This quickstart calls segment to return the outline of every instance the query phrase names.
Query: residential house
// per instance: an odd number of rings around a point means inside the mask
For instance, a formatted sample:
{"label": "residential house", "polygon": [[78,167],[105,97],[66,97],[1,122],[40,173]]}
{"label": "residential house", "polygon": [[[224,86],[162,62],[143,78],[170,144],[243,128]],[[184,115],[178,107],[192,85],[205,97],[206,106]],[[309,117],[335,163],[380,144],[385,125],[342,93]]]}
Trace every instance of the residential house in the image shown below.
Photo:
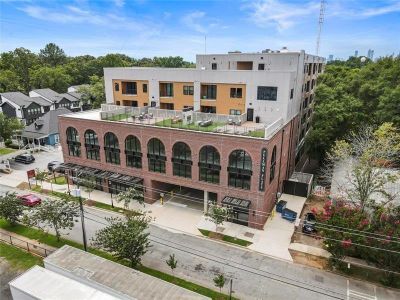
{"label": "residential house", "polygon": [[62,107],[67,108],[72,111],[79,111],[81,110],[80,99],[74,96],[67,93],[60,94],[48,88],[44,88],[46,89],[37,89],[30,91],[29,96],[32,97],[40,97],[47,101],[51,104],[51,110],[57,109]]}
{"label": "residential house", "polygon": [[31,98],[20,92],[8,92],[6,93],[0,93],[0,109],[6,116],[11,117],[15,117],[19,119],[24,125],[29,125],[42,116],[45,112],[49,110],[49,104],[42,99],[35,98]]}

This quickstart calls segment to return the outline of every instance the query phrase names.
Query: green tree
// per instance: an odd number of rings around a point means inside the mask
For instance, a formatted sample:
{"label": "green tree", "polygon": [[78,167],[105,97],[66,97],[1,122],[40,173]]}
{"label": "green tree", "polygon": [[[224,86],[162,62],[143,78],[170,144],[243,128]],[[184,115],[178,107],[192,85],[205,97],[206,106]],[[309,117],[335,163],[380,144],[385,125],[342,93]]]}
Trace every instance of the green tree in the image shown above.
{"label": "green tree", "polygon": [[43,199],[40,205],[36,205],[31,214],[27,218],[26,222],[31,226],[35,226],[43,230],[47,227],[51,228],[55,231],[57,239],[59,242],[61,234],[60,230],[65,229],[71,230],[75,223],[76,219],[79,215],[79,203],[72,201],[67,201],[59,199]]}
{"label": "green tree", "polygon": [[45,181],[49,178],[48,175],[48,171],[46,170],[41,170],[38,168],[37,167],[35,174],[36,180],[39,180],[41,184],[42,188],[43,188],[43,181]]}
{"label": "green tree", "polygon": [[216,226],[216,231],[218,230],[218,226],[223,224],[230,215],[230,210],[229,208],[216,205],[210,203],[209,205],[209,209],[206,215],[207,215],[209,221],[213,222]]}
{"label": "green tree", "polygon": [[87,176],[83,178],[82,186],[83,184],[84,188],[84,191],[88,193],[88,198],[90,201],[90,196],[92,191],[96,188],[97,184],[96,183],[96,178],[93,176]]}
{"label": "green tree", "polygon": [[222,288],[223,288],[226,282],[226,279],[224,275],[223,274],[219,274],[215,276],[213,280],[216,287],[217,287],[221,290],[219,291],[222,292]]}
{"label": "green tree", "polygon": [[123,220],[120,218],[107,218],[109,225],[106,227],[97,231],[93,240],[93,244],[113,254],[118,259],[126,259],[130,261],[130,266],[135,267],[139,266],[141,261],[141,257],[147,252],[149,247],[151,246],[148,238],[149,234],[147,230],[151,218],[143,214],[138,215],[130,215],[125,217],[127,218]]}
{"label": "green tree", "polygon": [[8,192],[4,195],[0,197],[0,217],[3,218],[8,221],[11,225],[15,225],[19,219],[19,218],[23,213],[24,207],[23,207],[21,199],[17,198],[16,193],[12,193]]}
{"label": "green tree", "polygon": [[97,76],[91,76],[90,79],[90,83],[89,85],[81,86],[78,92],[82,94],[81,99],[84,104],[89,104],[94,108],[98,108],[102,105],[101,104],[106,102],[105,91],[104,83],[104,79]]}
{"label": "green tree", "polygon": [[175,258],[175,254],[172,254],[170,255],[168,260],[166,260],[166,264],[171,268],[172,272],[174,272],[174,270],[177,266],[177,260]]}
{"label": "green tree", "polygon": [[[31,81],[30,76],[33,69],[39,65],[39,60],[36,54],[33,53],[27,49],[23,48],[16,48],[15,50],[10,52],[1,54],[1,65],[3,70],[7,69],[12,71],[18,76],[19,80],[19,84],[25,93],[28,93],[31,89]],[[8,87],[7,90],[11,90]]]}
{"label": "green tree", "polygon": [[70,58],[67,63],[63,65],[65,72],[72,78],[71,85],[90,84],[90,77],[94,75],[102,76],[103,71],[101,67],[97,62],[96,58],[92,56],[88,55],[78,56]]}
{"label": "green tree", "polygon": [[[327,160],[323,169],[323,176],[327,182],[337,180],[336,184],[340,192],[344,195],[346,199],[355,203],[363,210],[368,207],[374,207],[377,203],[376,197],[380,196],[379,202],[384,205],[394,201],[397,195],[395,191],[390,191],[387,187],[388,184],[393,184],[400,177],[389,169],[396,161],[400,156],[400,134],[396,128],[390,123],[385,123],[375,130],[371,127],[366,127],[362,130],[353,133],[345,140],[336,141],[335,145],[328,154]],[[334,179],[334,171],[339,168],[345,169],[340,174],[340,178]]]}
{"label": "green tree", "polygon": [[383,95],[379,96],[379,101],[377,114],[380,121],[383,122],[391,122],[400,129],[400,83],[396,88],[392,89],[386,89]]}
{"label": "green tree", "polygon": [[0,112],[0,137],[2,137],[5,141],[10,139],[16,132],[22,130],[24,127],[22,123],[16,118],[10,118]]}
{"label": "green tree", "polygon": [[37,69],[32,72],[31,85],[35,88],[49,88],[57,92],[61,93],[65,93],[70,85],[72,80],[71,78],[62,67],[57,67],[53,68],[44,66],[46,67],[41,67]]}
{"label": "green tree", "polygon": [[20,79],[16,73],[17,72],[15,72],[11,70],[0,70],[0,92],[2,92],[23,91],[23,89],[20,84]]}
{"label": "green tree", "polygon": [[129,207],[130,203],[134,202],[138,202],[139,204],[144,205],[144,197],[143,192],[133,187],[131,187],[124,191],[117,194],[116,201],[119,202],[124,202],[124,206],[127,210]]}
{"label": "green tree", "polygon": [[48,65],[52,67],[56,67],[56,66],[64,64],[66,62],[67,58],[64,52],[60,47],[53,43],[48,43],[44,48],[40,50],[39,57],[43,63]]}

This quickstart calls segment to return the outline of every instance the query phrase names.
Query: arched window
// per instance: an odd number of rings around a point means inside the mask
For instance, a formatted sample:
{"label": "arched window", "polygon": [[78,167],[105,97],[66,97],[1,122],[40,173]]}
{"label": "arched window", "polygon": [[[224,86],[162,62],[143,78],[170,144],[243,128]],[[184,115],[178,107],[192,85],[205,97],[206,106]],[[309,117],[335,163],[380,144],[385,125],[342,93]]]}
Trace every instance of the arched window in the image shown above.
{"label": "arched window", "polygon": [[80,157],[80,148],[81,144],[79,141],[79,137],[78,133],[76,129],[72,127],[68,127],[66,131],[67,138],[68,152],[70,156]]}
{"label": "arched window", "polygon": [[141,168],[142,168],[142,159],[141,146],[140,142],[137,137],[133,136],[134,135],[129,135],[125,140],[125,148],[126,160],[126,164],[128,167]]}
{"label": "arched window", "polygon": [[215,147],[211,146],[205,146],[201,148],[199,155],[200,156],[198,166],[199,164],[199,180],[211,183],[219,184],[220,180],[220,172],[221,168],[220,163],[220,155],[218,151]]}
{"label": "arched window", "polygon": [[165,153],[165,149],[164,145],[160,140],[156,138],[151,138],[153,139],[150,139],[147,146],[148,146],[148,157],[149,171],[151,171],[161,173],[165,173],[165,164],[166,158]]}
{"label": "arched window", "polygon": [[85,140],[86,156],[88,159],[100,161],[100,148],[97,135],[93,130],[86,130],[85,135],[84,134]]}
{"label": "arched window", "polygon": [[114,85],[115,89],[115,91],[119,91],[119,83],[115,83]]}
{"label": "arched window", "polygon": [[270,182],[272,182],[275,177],[276,158],[276,146],[274,146],[271,157],[270,172]]}
{"label": "arched window", "polygon": [[119,165],[120,163],[120,151],[119,146],[118,139],[114,133],[109,132],[105,134],[104,139],[104,151],[105,149],[106,162],[113,164]]}
{"label": "arched window", "polygon": [[191,151],[190,147],[185,143],[181,142],[178,142],[174,144],[173,149],[173,156],[171,160],[172,160],[173,164],[173,175],[187,178],[191,178],[191,168],[192,164]]}
{"label": "arched window", "polygon": [[229,172],[228,185],[230,186],[243,189],[249,190],[251,186],[252,166],[252,162],[251,158],[247,152],[243,150],[235,150],[230,154],[229,159],[228,174]]}

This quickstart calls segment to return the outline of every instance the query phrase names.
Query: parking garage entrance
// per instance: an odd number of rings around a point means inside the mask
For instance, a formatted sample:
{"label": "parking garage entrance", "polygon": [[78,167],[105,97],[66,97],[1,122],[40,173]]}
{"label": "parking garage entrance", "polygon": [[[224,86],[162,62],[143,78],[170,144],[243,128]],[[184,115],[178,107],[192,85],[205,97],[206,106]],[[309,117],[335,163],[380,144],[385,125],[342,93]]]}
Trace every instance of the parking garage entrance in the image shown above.
{"label": "parking garage entrance", "polygon": [[[198,210],[204,211],[207,207],[204,203],[205,199],[203,190],[196,189],[188,187],[177,185],[156,181],[152,180],[152,187],[153,195],[159,202],[163,197],[163,203],[166,204]],[[208,197],[208,202],[217,203],[217,193],[207,192]]]}

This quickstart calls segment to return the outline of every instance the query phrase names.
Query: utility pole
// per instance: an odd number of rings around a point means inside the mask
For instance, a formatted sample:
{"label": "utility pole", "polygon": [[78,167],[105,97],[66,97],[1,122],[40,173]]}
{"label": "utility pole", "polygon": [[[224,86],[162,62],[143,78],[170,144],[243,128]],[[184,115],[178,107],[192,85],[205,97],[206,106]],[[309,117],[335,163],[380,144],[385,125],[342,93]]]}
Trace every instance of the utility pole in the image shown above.
{"label": "utility pole", "polygon": [[318,30],[316,48],[316,53],[317,57],[319,55],[320,45],[321,34],[324,21],[325,8],[326,2],[325,0],[321,0],[320,9],[319,19],[318,26]]}
{"label": "utility pole", "polygon": [[83,239],[84,251],[88,252],[87,251],[87,243],[85,226],[84,219],[83,200],[82,202],[81,192],[79,188],[79,177],[80,173],[77,173],[77,190],[76,188],[73,192],[74,196],[79,198],[80,209],[81,219],[82,231]]}

